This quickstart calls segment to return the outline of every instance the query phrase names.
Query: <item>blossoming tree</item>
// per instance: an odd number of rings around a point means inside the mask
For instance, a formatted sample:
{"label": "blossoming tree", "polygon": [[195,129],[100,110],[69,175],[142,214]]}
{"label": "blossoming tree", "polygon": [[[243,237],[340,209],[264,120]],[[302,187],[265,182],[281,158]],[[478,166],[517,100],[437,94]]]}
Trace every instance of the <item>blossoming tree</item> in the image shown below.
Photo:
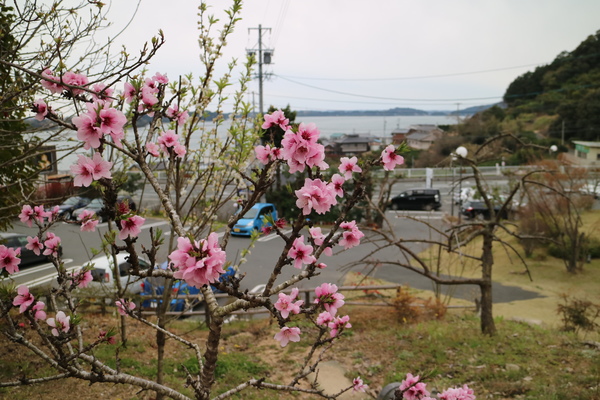
{"label": "blossoming tree", "polygon": [[[120,73],[91,77],[56,63],[38,71],[11,65],[39,79],[42,89],[32,108],[37,119],[47,119],[71,131],[86,151],[71,168],[75,186],[97,185],[102,189],[110,231],[103,236],[108,250],[114,258],[118,252],[127,252],[131,275],[141,278],[164,277],[170,282],[177,278],[200,290],[210,316],[206,344],[201,346],[169,331],[166,325],[138,314],[136,305],[118,284],[114,300],[120,317],[155,328],[159,342],[167,337],[186,345],[196,359],[198,375],[186,370],[186,382],[197,399],[225,398],[250,388],[303,392],[332,399],[349,390],[364,391],[368,388],[359,377],[337,394],[326,394],[314,385],[300,386],[316,368],[321,358],[317,352],[326,350],[351,327],[350,316],[343,315],[344,298],[335,284],[325,283],[315,289],[313,304],[298,300],[298,283],[320,274],[334,248],[348,249],[359,245],[364,235],[357,221],[346,219],[347,213],[364,195],[363,171],[382,166],[387,171],[404,162],[393,146],[387,147],[376,160],[360,164],[356,158],[343,159],[339,171],[327,179],[325,172],[329,169],[316,125],[304,123],[293,129],[275,113],[264,117],[263,129],[278,123],[286,132],[279,148],[272,144],[257,145],[257,130],[248,116],[250,109],[242,100],[252,63],[240,79],[241,90],[236,94],[232,125],[225,135],[201,129],[203,111],[214,100],[224,97],[223,90],[230,84],[228,76],[214,81],[214,65],[238,17],[242,2],[234,0],[218,41],[208,35],[216,19],[205,15],[207,5],[200,5],[200,41],[207,71],[197,87],[189,76],[173,83],[162,73],[132,75],[133,70],[119,69]],[[114,332],[91,332],[81,323],[87,316],[81,313],[73,292],[92,281],[89,268],[69,273],[65,268],[60,253],[61,239],[51,231],[59,220],[57,207],[47,210],[39,205],[23,205],[19,217],[22,222],[39,228],[37,235],[29,237],[27,248],[49,256],[56,269],[56,287],[49,294],[52,312],[22,284],[0,299],[0,316],[5,322],[1,332],[16,344],[24,346],[54,370],[55,374],[0,383],[1,388],[74,377],[85,381],[127,384],[156,393],[158,398],[188,399],[186,395],[166,385],[160,372],[154,381],[112,368],[94,355],[95,349],[115,343]],[[303,187],[295,192],[298,215],[289,232],[282,229],[285,221],[273,221],[267,231],[283,238],[283,246],[261,293],[250,293],[239,288],[242,277],[219,281],[228,260],[225,252],[236,215],[230,217],[225,235],[220,240],[213,226],[214,216],[233,196],[226,188],[244,183],[252,187],[252,193],[240,210],[241,216],[272,186],[274,172],[279,165],[286,165],[290,172],[303,171],[307,174]],[[303,340],[311,342],[309,353],[289,384],[274,384],[261,375],[242,382],[216,397],[213,392],[224,323],[232,312],[255,308],[267,309],[280,328],[272,339],[282,347]],[[113,179],[114,168],[136,164],[160,200],[173,233],[171,245],[164,244],[160,233],[152,234],[152,246],[141,250],[137,244],[145,218],[126,205],[117,205],[118,182]],[[19,271],[19,252],[0,244],[0,269],[6,278]],[[156,253],[159,246],[168,246],[169,268],[141,269],[138,257],[144,252],[156,266]],[[408,376],[406,385],[397,393],[397,398],[428,399],[429,394],[419,382]],[[334,206],[341,209],[340,215],[327,233],[312,225],[310,215],[329,213]],[[95,215],[85,212],[81,217],[81,231],[95,231],[98,221]],[[61,116],[54,105],[66,100],[77,114],[71,119]],[[234,300],[225,306],[218,303],[210,285],[227,293]],[[152,170],[159,163],[166,164],[166,182],[159,181]],[[464,393],[441,395],[440,399],[473,399],[466,388]],[[137,122],[144,116],[152,118],[148,129],[140,129]],[[283,271],[292,268],[297,274],[282,280]],[[343,183],[354,180],[354,191],[346,192]],[[313,327],[311,335],[304,330],[301,320]],[[151,49],[157,51],[162,42],[156,38]],[[159,345],[158,362],[164,357]],[[189,195],[199,189],[202,195]],[[163,118],[171,121],[164,127]],[[120,82],[124,90],[116,90]],[[240,259],[235,267],[243,267]]]}

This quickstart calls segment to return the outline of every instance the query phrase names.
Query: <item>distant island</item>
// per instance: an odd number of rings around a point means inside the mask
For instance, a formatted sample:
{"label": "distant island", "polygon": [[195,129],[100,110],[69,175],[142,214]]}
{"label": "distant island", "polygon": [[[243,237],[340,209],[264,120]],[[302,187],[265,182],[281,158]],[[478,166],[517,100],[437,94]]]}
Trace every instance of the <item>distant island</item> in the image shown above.
{"label": "distant island", "polygon": [[[457,110],[445,110],[427,111],[411,108],[393,108],[386,110],[353,110],[345,111],[341,110],[323,111],[308,110],[302,111],[297,111],[297,117],[332,116],[457,116]],[[504,107],[501,103],[486,105],[476,106],[458,110],[458,114],[462,116],[470,116],[497,105]]]}

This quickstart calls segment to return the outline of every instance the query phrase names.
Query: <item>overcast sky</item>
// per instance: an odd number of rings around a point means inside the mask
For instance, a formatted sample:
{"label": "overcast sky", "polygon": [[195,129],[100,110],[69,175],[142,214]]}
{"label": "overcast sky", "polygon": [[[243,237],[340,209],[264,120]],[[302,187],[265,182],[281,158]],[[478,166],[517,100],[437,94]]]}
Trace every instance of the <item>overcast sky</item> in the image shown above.
{"label": "overcast sky", "polygon": [[[600,1],[596,0],[371,0],[249,0],[244,4],[240,21],[225,50],[225,60],[245,57],[246,49],[258,48],[258,29],[259,23],[264,29],[263,46],[274,50],[271,64],[264,70],[273,74],[264,84],[264,106],[283,107],[289,104],[293,110],[358,110],[409,107],[427,110],[451,110],[500,101],[508,85],[518,76],[538,65],[550,63],[561,51],[573,51],[578,44],[600,29]],[[164,31],[167,42],[149,68],[151,72],[159,71],[174,79],[180,74],[201,72],[197,44],[197,2],[188,0],[141,0],[136,12],[137,0],[113,1],[108,17],[115,31],[122,29],[135,12],[134,19],[118,41],[133,51],[160,29]],[[211,1],[215,13],[228,4],[228,0]],[[258,81],[254,80],[251,86],[258,108]]]}

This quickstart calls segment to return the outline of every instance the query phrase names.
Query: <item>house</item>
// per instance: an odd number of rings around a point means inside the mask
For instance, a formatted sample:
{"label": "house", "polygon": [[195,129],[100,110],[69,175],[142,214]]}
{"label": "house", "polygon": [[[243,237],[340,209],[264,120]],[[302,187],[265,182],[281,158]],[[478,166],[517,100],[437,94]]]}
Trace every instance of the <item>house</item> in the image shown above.
{"label": "house", "polygon": [[406,141],[409,147],[420,150],[426,150],[437,140],[443,136],[444,131],[435,125],[412,125],[408,128],[408,132],[406,136]]}
{"label": "house", "polygon": [[376,138],[369,135],[367,136],[363,136],[356,134],[351,134],[344,137],[337,142],[339,153],[341,155],[357,155],[366,152],[370,151],[375,148],[379,148],[380,139]]}
{"label": "house", "polygon": [[406,141],[406,137],[409,133],[409,129],[407,128],[395,128],[391,133],[392,138],[392,142],[394,145],[398,145]]}
{"label": "house", "polygon": [[569,157],[572,162],[579,165],[586,166],[600,166],[600,142],[582,141],[571,141],[575,146],[574,154]]}

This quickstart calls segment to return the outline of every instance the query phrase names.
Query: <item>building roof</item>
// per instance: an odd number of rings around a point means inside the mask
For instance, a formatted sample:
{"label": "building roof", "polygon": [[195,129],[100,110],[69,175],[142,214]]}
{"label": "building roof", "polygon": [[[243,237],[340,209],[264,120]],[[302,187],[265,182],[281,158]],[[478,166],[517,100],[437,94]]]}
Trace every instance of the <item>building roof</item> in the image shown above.
{"label": "building roof", "polygon": [[592,147],[597,148],[595,147],[600,147],[600,142],[598,141],[594,142],[590,141],[574,141],[576,140],[572,141],[575,144],[584,146],[588,147]]}
{"label": "building roof", "polygon": [[408,140],[423,141],[432,141],[436,139],[435,135],[428,133],[416,132],[408,135],[407,135],[406,139]]}

